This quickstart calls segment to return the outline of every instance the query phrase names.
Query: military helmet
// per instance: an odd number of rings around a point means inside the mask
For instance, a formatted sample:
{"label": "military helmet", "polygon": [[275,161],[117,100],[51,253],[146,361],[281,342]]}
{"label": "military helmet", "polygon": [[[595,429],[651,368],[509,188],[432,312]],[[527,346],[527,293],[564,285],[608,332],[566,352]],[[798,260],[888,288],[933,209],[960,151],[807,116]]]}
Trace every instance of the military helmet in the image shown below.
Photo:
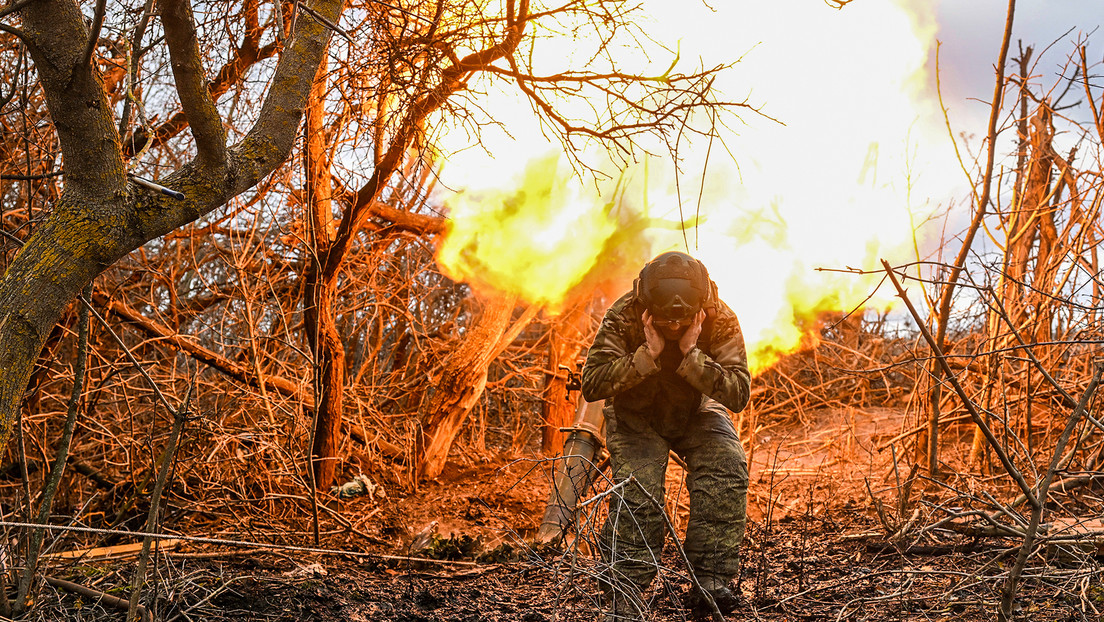
{"label": "military helmet", "polygon": [[685,253],[679,252],[666,252],[658,256],[644,266],[634,286],[638,300],[655,316],[666,321],[688,321],[704,307],[711,303],[712,286],[706,269],[703,263]]}

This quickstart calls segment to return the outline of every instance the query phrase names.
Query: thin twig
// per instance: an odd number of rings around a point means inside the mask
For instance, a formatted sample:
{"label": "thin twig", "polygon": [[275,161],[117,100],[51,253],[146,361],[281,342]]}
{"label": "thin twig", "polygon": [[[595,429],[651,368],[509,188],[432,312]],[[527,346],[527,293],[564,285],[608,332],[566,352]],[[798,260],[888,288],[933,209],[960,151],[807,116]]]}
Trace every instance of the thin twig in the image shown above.
{"label": "thin twig", "polygon": [[976,407],[963,388],[949,366],[945,356],[897,279],[893,269],[888,262],[883,259],[882,263],[885,270],[898,293],[915,320],[920,331],[932,350],[933,355],[945,374],[946,379],[950,382],[977,426],[981,429],[987,440],[993,448],[1009,476],[1016,482],[1033,507],[1037,506],[1038,501],[1021,473],[1011,461],[992,431],[977,411]]}
{"label": "thin twig", "polygon": [[321,15],[316,11],[305,4],[300,4],[298,8],[311,16],[334,32],[342,36],[351,43],[355,43],[354,39],[342,29],[325,17]]}
{"label": "thin twig", "polygon": [[[146,0],[142,13],[134,29],[128,46],[127,63],[127,73],[125,79],[125,97],[123,103],[123,107],[118,130],[120,137],[125,139],[129,123],[132,100],[141,112],[140,104],[134,92],[142,55],[144,51],[141,46],[145,31],[151,18],[153,5],[155,0]],[[135,163],[140,159],[140,154],[136,154]],[[143,114],[139,121],[146,121]],[[148,135],[153,136],[152,131]]]}
{"label": "thin twig", "polygon": [[428,558],[388,555],[343,549],[335,549],[316,547],[309,547],[217,538],[113,529],[106,529],[65,525],[44,525],[31,522],[9,521],[0,521],[0,527],[22,528],[129,537],[181,540],[201,544],[262,549],[276,551],[287,551],[383,560],[388,561],[413,561],[431,564],[471,566],[488,565],[477,562],[458,560],[439,560]]}
{"label": "thin twig", "polygon": [[371,2],[400,12],[407,16],[421,21],[432,26],[434,24],[433,20],[427,18],[418,14],[409,11],[400,7],[381,0],[370,0]]}
{"label": "thin twig", "polygon": [[680,541],[677,533],[662,505],[632,474],[626,481],[630,482],[635,485],[661,515],[684,564],[687,570],[694,589],[704,596],[706,601],[712,610],[712,617],[715,622],[725,622],[725,617],[720,611],[711,594],[701,585]]}
{"label": "thin twig", "polygon": [[1004,622],[1012,619],[1012,607],[1016,593],[1017,583],[1033,547],[1036,533],[1043,516],[1050,484],[1057,469],[1065,446],[1074,430],[1101,380],[1101,376],[1104,371],[1104,362],[1097,362],[1094,374],[1077,407],[1072,414],[1055,447],[1050,465],[1039,487],[1037,495],[1038,502],[1033,508],[1031,518],[1015,563],[1010,572],[1004,586],[998,617],[999,621]]}
{"label": "thin twig", "polygon": [[10,174],[0,175],[0,180],[23,181],[32,181],[50,178],[64,175],[64,171],[55,171],[51,172],[33,175],[26,175]]}
{"label": "thin twig", "polygon": [[[103,603],[121,609],[128,609],[130,605],[126,599],[111,595],[89,587],[65,580],[52,577],[46,577],[45,581],[54,587],[79,594],[92,599],[95,602]],[[147,608],[138,604],[138,614],[141,618],[143,622],[152,622],[152,617]]]}
{"label": "thin twig", "polygon": [[137,369],[141,375],[145,378],[159,400],[169,413],[176,412],[176,408],[171,405],[156,383],[142,364],[105,319],[91,304],[87,297],[79,294],[78,298],[107,330],[116,342],[123,350],[129,360]]}
{"label": "thin twig", "polygon": [[[170,436],[165,447],[151,499],[145,530],[150,533],[156,533],[158,526],[158,516],[160,512],[160,503],[162,494],[172,462],[175,457],[177,445],[185,422],[188,418],[192,385],[189,385],[189,389],[185,396],[183,405],[174,412],[174,421]],[[143,542],[142,549],[132,583],[132,590],[130,598],[130,605],[127,617],[127,622],[134,622],[138,614],[138,602],[143,586],[145,578],[145,572],[149,557],[150,549],[155,540],[151,537],[146,537]]]}

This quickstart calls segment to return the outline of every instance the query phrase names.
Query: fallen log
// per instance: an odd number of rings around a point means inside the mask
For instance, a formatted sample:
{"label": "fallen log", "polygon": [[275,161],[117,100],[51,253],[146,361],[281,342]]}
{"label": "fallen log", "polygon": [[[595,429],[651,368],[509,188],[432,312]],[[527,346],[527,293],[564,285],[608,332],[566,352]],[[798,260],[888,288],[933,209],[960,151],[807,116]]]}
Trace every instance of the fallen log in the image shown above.
{"label": "fallen log", "polygon": [[[134,543],[103,547],[96,547],[43,554],[40,558],[57,560],[66,559],[78,559],[83,561],[116,559],[136,555],[141,551],[142,543]],[[165,551],[174,550],[185,541],[178,539],[167,539],[160,541],[158,546]]]}

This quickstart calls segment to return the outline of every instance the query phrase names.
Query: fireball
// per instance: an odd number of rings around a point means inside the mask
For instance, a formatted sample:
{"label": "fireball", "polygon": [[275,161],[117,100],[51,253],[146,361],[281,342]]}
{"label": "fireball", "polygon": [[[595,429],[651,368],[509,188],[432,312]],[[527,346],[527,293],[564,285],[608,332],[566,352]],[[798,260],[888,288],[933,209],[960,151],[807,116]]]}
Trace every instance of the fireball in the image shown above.
{"label": "fireball", "polygon": [[[824,310],[854,311],[891,305],[890,293],[875,292],[878,276],[860,277],[861,270],[876,270],[882,257],[892,262],[915,261],[925,244],[925,232],[917,228],[949,194],[959,174],[939,112],[930,65],[935,46],[934,23],[927,3],[862,2],[838,10],[794,0],[725,7],[654,0],[643,5],[655,21],[644,29],[684,59],[699,59],[702,67],[741,61],[719,76],[714,86],[730,100],[748,100],[766,114],[741,113],[740,124],[727,123],[712,140],[693,140],[680,147],[680,167],[653,157],[609,173],[609,180],[590,181],[570,168],[536,128],[529,104],[517,96],[489,93],[483,104],[499,119],[510,119],[510,136],[481,138],[489,155],[463,149],[458,137],[445,171],[446,185],[458,191],[443,197],[453,223],[439,250],[439,262],[450,275],[480,289],[511,293],[555,311],[596,273],[630,278],[648,258],[668,249],[684,250],[704,261],[724,298],[741,319],[754,372],[801,344],[809,317]],[[633,253],[619,247],[629,242],[626,227],[632,227]]]}

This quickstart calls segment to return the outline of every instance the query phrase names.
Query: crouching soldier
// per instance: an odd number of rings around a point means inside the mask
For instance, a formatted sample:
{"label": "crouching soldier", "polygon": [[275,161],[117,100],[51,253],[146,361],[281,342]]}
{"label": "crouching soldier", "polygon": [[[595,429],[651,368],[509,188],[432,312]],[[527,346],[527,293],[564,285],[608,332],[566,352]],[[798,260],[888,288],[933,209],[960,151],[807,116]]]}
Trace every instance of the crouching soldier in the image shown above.
{"label": "crouching soldier", "polygon": [[[724,614],[733,611],[738,601],[729,584],[738,572],[739,550],[745,532],[748,477],[746,457],[728,411],[740,412],[749,402],[750,380],[743,337],[736,314],[716,296],[716,288],[702,263],[682,252],[663,253],[644,266],[632,290],[615,302],[607,312],[588,354],[582,373],[582,396],[589,401],[606,400],[607,443],[616,484],[634,476],[641,486],[627,485],[611,500],[609,517],[603,528],[600,547],[609,569],[601,584],[607,601],[607,620],[640,619],[638,596],[656,576],[666,531],[662,510],[668,454],[672,450],[686,462],[690,509],[684,549],[700,584]],[[713,611],[704,595],[691,587],[686,603],[697,616]]]}

